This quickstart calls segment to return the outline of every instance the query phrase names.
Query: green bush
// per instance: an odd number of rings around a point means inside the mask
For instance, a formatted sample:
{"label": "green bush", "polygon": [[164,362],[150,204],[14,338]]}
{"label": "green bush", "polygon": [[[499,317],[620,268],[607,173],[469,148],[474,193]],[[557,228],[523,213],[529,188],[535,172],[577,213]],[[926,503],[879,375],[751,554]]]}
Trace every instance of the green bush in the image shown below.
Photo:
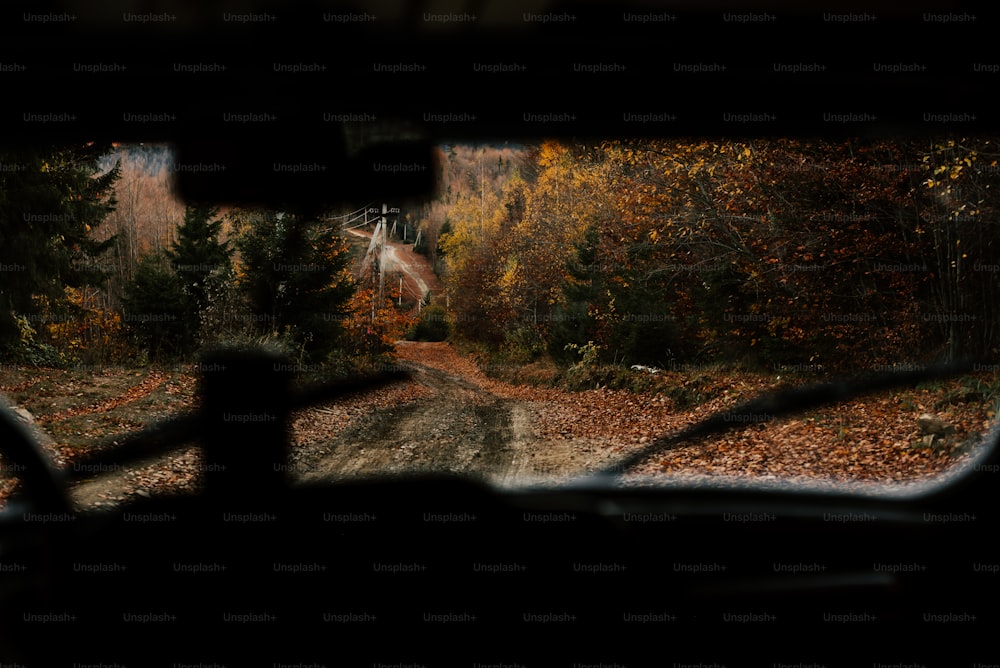
{"label": "green bush", "polygon": [[31,325],[27,318],[21,316],[14,319],[19,332],[19,342],[4,345],[0,351],[0,359],[9,359],[20,364],[34,366],[60,368],[67,368],[73,364],[75,360],[53,346],[38,340],[36,331]]}
{"label": "green bush", "polygon": [[418,318],[407,336],[408,340],[435,342],[447,340],[451,332],[445,309],[441,305],[431,304],[422,309]]}
{"label": "green bush", "polygon": [[537,330],[529,326],[521,326],[510,330],[505,336],[505,342],[502,350],[505,361],[514,364],[527,364],[537,359],[546,351],[546,342]]}

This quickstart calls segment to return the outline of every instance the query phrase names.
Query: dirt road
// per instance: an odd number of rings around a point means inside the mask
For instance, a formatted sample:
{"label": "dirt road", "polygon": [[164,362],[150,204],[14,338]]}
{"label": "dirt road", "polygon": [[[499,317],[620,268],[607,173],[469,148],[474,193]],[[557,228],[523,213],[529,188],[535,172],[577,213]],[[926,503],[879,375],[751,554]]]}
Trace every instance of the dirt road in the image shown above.
{"label": "dirt road", "polygon": [[[497,485],[558,484],[607,465],[652,441],[766,389],[769,379],[741,373],[720,376],[703,403],[680,408],[669,396],[600,388],[576,392],[506,383],[490,377],[449,344],[399,341],[396,345],[399,363],[412,371],[412,379],[374,391],[294,412],[291,419],[288,467],[291,478],[311,482],[408,472],[447,471],[483,478]],[[671,450],[637,467],[634,472],[667,480],[737,479],[807,481],[835,486],[856,483],[904,485],[929,479],[969,463],[976,449],[918,448],[917,414],[930,409],[958,429],[952,443],[957,447],[991,424],[991,406],[981,402],[943,403],[958,387],[943,384],[816,409],[792,418],[748,426]],[[145,426],[150,420],[193,407],[195,378],[189,370],[159,371],[110,370],[97,375],[79,371],[8,369],[0,378],[0,390],[7,391],[12,402],[32,412],[47,436],[44,447],[59,466],[68,466],[97,439]],[[73,500],[79,508],[116,506],[139,496],[192,491],[200,486],[203,459],[198,448],[191,447],[150,463],[100,472],[72,487]],[[0,476],[0,503],[5,498],[13,476]]]}
{"label": "dirt road", "polygon": [[431,395],[400,406],[387,408],[363,415],[335,437],[326,448],[328,452],[308,466],[303,479],[351,477],[359,475],[408,471],[447,471],[482,475],[501,481],[518,473],[515,461],[519,443],[530,438],[523,420],[515,420],[514,413],[521,410],[515,402],[490,395],[465,379],[449,376],[441,371],[413,363],[405,363],[419,384],[432,391]]}
{"label": "dirt road", "polygon": [[[405,299],[417,301],[426,296],[428,292],[435,296],[439,295],[442,290],[441,283],[426,257],[414,252],[412,244],[401,243],[389,240],[386,244],[383,253],[383,260],[388,277],[400,273],[403,280],[403,295]],[[372,236],[372,232],[366,229],[352,229],[348,232],[355,236],[370,240]],[[420,310],[415,306],[415,311]]]}
{"label": "dirt road", "polygon": [[[571,434],[552,409],[571,406],[565,393],[511,385],[490,379],[447,343],[397,342],[400,364],[412,372],[412,379],[368,394],[297,411],[292,416],[288,471],[293,481],[314,482],[407,472],[450,472],[479,477],[501,486],[537,483],[556,484],[605,463],[621,452],[594,437]],[[153,462],[106,471],[73,485],[71,496],[78,509],[115,506],[137,497],[177,491],[189,492],[198,488],[203,462],[199,449],[190,447]]]}
{"label": "dirt road", "polygon": [[460,359],[447,344],[399,342],[401,364],[413,373],[413,381],[422,391],[422,396],[398,405],[362,413],[333,438],[300,449],[298,470],[303,481],[332,480],[363,475],[424,471],[451,472],[480,477],[500,486],[537,482],[555,482],[596,467],[597,459],[585,439],[566,439],[543,443],[536,426],[543,401],[524,401],[496,391],[495,383],[483,383],[459,363]]}

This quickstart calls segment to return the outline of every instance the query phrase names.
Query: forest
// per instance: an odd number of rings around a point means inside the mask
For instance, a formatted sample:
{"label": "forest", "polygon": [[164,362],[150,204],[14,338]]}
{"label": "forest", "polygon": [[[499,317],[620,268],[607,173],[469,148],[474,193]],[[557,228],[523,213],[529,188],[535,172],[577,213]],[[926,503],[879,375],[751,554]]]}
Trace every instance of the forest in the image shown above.
{"label": "forest", "polygon": [[520,362],[545,354],[566,364],[586,358],[599,363],[675,368],[724,361],[758,369],[827,373],[877,371],[960,359],[995,360],[1000,343],[996,312],[1000,239],[996,219],[998,168],[996,139],[984,137],[926,139],[762,140],[743,141],[663,140],[545,143],[525,149],[500,183],[467,169],[469,186],[452,195],[438,238],[438,259],[445,277],[447,309],[456,334]]}
{"label": "forest", "polygon": [[356,282],[350,248],[339,225],[288,211],[255,210],[180,202],[174,191],[170,148],[162,145],[88,145],[1,154],[0,263],[4,270],[0,287],[0,352],[9,363],[50,367],[95,367],[193,360],[198,352],[215,345],[271,345],[299,362],[346,372],[353,368],[351,360],[377,361],[404,332],[405,317],[397,315],[390,291],[377,306],[372,290]]}
{"label": "forest", "polygon": [[205,346],[222,342],[267,342],[284,347],[301,362],[347,366],[361,359],[392,355],[393,341],[406,337],[449,339],[479,349],[499,364],[520,365],[544,357],[566,368],[581,362],[677,369],[722,362],[760,369],[815,373],[885,370],[961,358],[995,360],[1000,334],[993,308],[998,288],[1000,233],[995,222],[1000,153],[993,137],[893,139],[612,140],[439,147],[439,191],[431,201],[400,203],[400,230],[432,264],[445,286],[440,294],[426,295],[416,323],[391,290],[380,295],[362,280],[340,224],[350,212],[332,211],[324,219],[304,219],[294,213],[183,205],[172,193],[167,146],[69,146],[0,155],[0,347],[7,362],[44,365],[132,363],[189,356]]}

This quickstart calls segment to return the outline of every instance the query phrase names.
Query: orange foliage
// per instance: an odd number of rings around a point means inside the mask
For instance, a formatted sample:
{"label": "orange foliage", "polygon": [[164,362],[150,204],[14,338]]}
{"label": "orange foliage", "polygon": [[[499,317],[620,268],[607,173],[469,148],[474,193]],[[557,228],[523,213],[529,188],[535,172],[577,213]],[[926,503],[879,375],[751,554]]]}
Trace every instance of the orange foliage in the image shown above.
{"label": "orange foliage", "polygon": [[377,290],[369,287],[356,290],[348,306],[349,314],[345,324],[345,331],[350,352],[358,356],[394,355],[394,343],[402,338],[407,330],[412,326],[413,318],[396,308],[393,300],[398,298],[398,291],[387,290],[383,301],[378,303]]}
{"label": "orange foliage", "polygon": [[39,299],[40,320],[45,323],[44,332],[48,342],[68,355],[71,359],[91,363],[117,363],[127,360],[134,351],[128,346],[120,313],[100,304],[100,291],[95,288],[79,288],[65,287],[63,304],[55,305]]}

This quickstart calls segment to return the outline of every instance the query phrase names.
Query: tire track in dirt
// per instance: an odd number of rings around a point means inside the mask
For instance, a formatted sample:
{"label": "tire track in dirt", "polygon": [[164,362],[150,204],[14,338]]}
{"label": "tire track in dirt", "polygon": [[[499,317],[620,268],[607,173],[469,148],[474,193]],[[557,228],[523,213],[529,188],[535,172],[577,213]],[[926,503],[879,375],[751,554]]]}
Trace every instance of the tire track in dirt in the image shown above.
{"label": "tire track in dirt", "polygon": [[451,472],[483,477],[495,482],[511,481],[517,477],[516,446],[527,442],[527,434],[515,434],[517,425],[525,426],[524,419],[516,423],[512,416],[517,402],[495,396],[467,379],[412,362],[402,362],[413,374],[414,380],[430,390],[432,394],[406,404],[367,413],[351,423],[327,445],[328,454],[301,475],[304,482],[361,476],[421,472]]}
{"label": "tire track in dirt", "polygon": [[158,371],[151,371],[140,383],[130,388],[122,395],[84,406],[69,408],[47,415],[39,415],[36,419],[41,423],[50,423],[62,421],[73,417],[96,413],[103,413],[147,397],[167,381],[168,375]]}

